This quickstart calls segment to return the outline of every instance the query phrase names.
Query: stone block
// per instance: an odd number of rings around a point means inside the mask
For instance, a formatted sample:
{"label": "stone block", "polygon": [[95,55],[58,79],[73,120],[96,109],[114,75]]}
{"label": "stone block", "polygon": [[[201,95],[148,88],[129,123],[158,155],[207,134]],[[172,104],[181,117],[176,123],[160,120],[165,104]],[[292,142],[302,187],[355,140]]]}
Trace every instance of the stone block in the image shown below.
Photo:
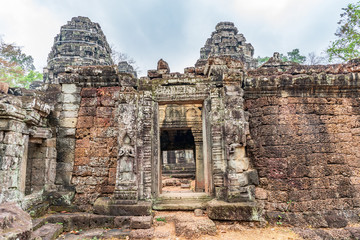
{"label": "stone block", "polygon": [[82,88],[81,91],[81,96],[86,98],[95,97],[97,96],[97,88]]}
{"label": "stone block", "polygon": [[60,118],[77,118],[78,116],[78,111],[62,111],[60,114]]}
{"label": "stone block", "polygon": [[136,217],[131,217],[130,224],[130,228],[133,229],[147,229],[151,228],[152,222],[152,216],[134,216]]}
{"label": "stone block", "polygon": [[58,138],[57,141],[57,147],[59,154],[66,153],[70,153],[71,151],[73,155],[74,153],[75,146],[76,142],[75,139],[70,137],[65,137],[67,138]]}
{"label": "stone block", "polygon": [[110,228],[114,227],[114,216],[95,215],[94,215],[90,215],[90,228],[100,228],[98,227],[105,228]]}
{"label": "stone block", "polygon": [[197,239],[202,235],[215,235],[216,233],[216,226],[214,222],[208,218],[195,218],[185,219],[181,217],[175,217],[175,230],[176,236],[180,237],[184,237],[188,239]]}
{"label": "stone block", "polygon": [[66,94],[80,93],[80,89],[82,88],[76,86],[76,84],[62,84],[62,89],[61,91]]}
{"label": "stone block", "polygon": [[65,111],[78,111],[80,106],[77,104],[69,103],[66,103],[62,104],[62,110]]}
{"label": "stone block", "polygon": [[93,126],[94,124],[94,117],[90,116],[80,116],[79,115],[78,120],[76,127],[79,128],[89,128]]}
{"label": "stone block", "polygon": [[244,173],[247,177],[249,186],[250,185],[259,185],[259,181],[258,174],[257,170],[252,169],[254,170],[249,170]]}
{"label": "stone block", "polygon": [[112,116],[112,114],[113,108],[111,107],[97,107],[96,111],[96,115],[99,116],[104,117],[108,117]]}
{"label": "stone block", "polygon": [[90,107],[95,106],[99,105],[98,104],[97,98],[83,98],[82,97],[80,106]]}
{"label": "stone block", "polygon": [[330,212],[324,216],[324,218],[330,228],[342,228],[347,226],[348,222],[344,217],[340,215],[333,212]]}
{"label": "stone block", "polygon": [[141,202],[141,201],[136,204],[129,205],[125,204],[117,204],[113,202],[110,198],[106,197],[102,197],[97,199],[94,204],[94,213],[98,214],[116,216],[147,216],[151,215],[151,212],[152,206],[151,202]]}
{"label": "stone block", "polygon": [[31,234],[32,228],[32,223],[30,215],[24,211],[18,206],[14,203],[6,203],[0,204],[0,237],[4,239],[29,239]]}
{"label": "stone block", "polygon": [[50,240],[56,239],[62,232],[63,230],[63,226],[60,224],[53,224],[49,223],[51,224],[46,224],[33,232],[31,235],[31,239],[35,239]]}
{"label": "stone block", "polygon": [[93,106],[89,107],[80,107],[79,112],[78,111],[79,116],[95,116],[96,114],[96,106]]}
{"label": "stone block", "polygon": [[24,143],[23,137],[22,133],[15,132],[9,131],[10,132],[5,132],[4,139],[3,138],[3,143],[8,144],[23,145]]}
{"label": "stone block", "polygon": [[209,218],[215,220],[220,220],[243,221],[259,221],[260,218],[258,210],[258,206],[253,202],[249,202],[231,203],[215,200],[213,200],[207,203],[207,213]]}
{"label": "stone block", "polygon": [[62,162],[57,162],[57,172],[69,172],[70,170],[70,173],[73,169],[73,165],[72,163]]}
{"label": "stone block", "polygon": [[63,118],[61,119],[60,120],[60,127],[69,128],[75,128],[77,124],[77,118]]}
{"label": "stone block", "polygon": [[265,189],[261,188],[257,188],[259,187],[255,188],[255,198],[261,200],[266,200],[267,198],[267,191]]}
{"label": "stone block", "polygon": [[129,227],[130,226],[130,222],[132,217],[130,216],[116,216],[114,219],[114,227],[117,228]]}
{"label": "stone block", "polygon": [[62,103],[71,104],[76,104],[76,105],[80,104],[80,101],[81,97],[77,94],[69,94],[65,93],[63,94],[62,95]]}
{"label": "stone block", "polygon": [[76,132],[76,129],[74,128],[59,128],[58,131],[58,137],[61,138],[66,138],[75,136]]}
{"label": "stone block", "polygon": [[48,147],[56,147],[56,138],[51,138],[49,139],[44,139],[43,142],[43,146]]}

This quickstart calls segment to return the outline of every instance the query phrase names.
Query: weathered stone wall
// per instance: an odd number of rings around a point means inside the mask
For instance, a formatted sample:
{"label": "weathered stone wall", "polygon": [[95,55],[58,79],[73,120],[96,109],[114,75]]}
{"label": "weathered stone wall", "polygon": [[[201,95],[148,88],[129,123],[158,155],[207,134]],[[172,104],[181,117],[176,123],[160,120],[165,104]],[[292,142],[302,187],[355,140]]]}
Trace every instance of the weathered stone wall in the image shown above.
{"label": "weathered stone wall", "polygon": [[280,66],[261,68],[249,73],[245,87],[246,109],[251,114],[249,118],[251,138],[250,143],[247,148],[254,164],[259,173],[260,183],[256,190],[257,201],[263,205],[267,218],[275,222],[287,222],[294,225],[310,225],[314,227],[324,227],[345,226],[347,221],[357,221],[360,210],[360,199],[359,122],[360,118],[359,83],[359,64],[348,64],[346,65],[320,66],[294,66],[286,70]]}
{"label": "weathered stone wall", "polygon": [[112,98],[116,92],[120,91],[121,87],[110,87],[108,88],[83,88],[81,91],[81,101],[78,115],[79,115],[76,127],[76,133],[75,137],[76,141],[75,156],[72,182],[75,186],[76,194],[75,199],[75,203],[83,207],[94,202],[98,196],[112,194],[114,191],[116,176],[116,170],[117,154],[118,150],[117,141],[118,130],[115,112],[115,102]]}
{"label": "weathered stone wall", "polygon": [[[55,164],[56,151],[54,147],[50,145],[52,134],[48,128],[46,118],[50,112],[50,106],[41,101],[37,97],[21,96],[18,97],[6,94],[1,94],[0,99],[0,194],[0,203],[10,201],[19,202],[26,209],[26,201],[24,201],[25,194],[52,189],[54,186],[54,180],[51,176],[55,175]],[[42,151],[37,152],[36,160],[34,159],[35,154],[31,153],[28,159],[29,147],[29,141],[36,142],[43,145]],[[36,165],[35,161],[39,163],[37,167],[39,171],[37,172],[38,182],[34,177],[32,181],[28,170],[34,170],[28,166]],[[28,187],[28,192],[25,191]]]}

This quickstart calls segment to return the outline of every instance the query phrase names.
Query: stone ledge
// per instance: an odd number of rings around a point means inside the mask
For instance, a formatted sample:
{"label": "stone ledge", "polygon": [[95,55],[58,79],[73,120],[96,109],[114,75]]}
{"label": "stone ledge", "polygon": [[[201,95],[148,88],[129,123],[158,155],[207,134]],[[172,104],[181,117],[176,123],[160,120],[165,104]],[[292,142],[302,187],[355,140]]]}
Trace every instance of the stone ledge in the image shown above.
{"label": "stone ledge", "polygon": [[221,220],[244,221],[260,221],[260,215],[258,207],[255,202],[243,202],[231,203],[215,200],[213,200],[207,203],[207,213],[209,218],[215,220]]}
{"label": "stone ledge", "polygon": [[136,204],[131,205],[121,204],[114,203],[113,200],[108,197],[103,197],[97,199],[94,204],[94,212],[97,214],[116,216],[149,216],[153,213],[151,211],[152,207],[152,203],[143,201],[144,202],[139,202]]}

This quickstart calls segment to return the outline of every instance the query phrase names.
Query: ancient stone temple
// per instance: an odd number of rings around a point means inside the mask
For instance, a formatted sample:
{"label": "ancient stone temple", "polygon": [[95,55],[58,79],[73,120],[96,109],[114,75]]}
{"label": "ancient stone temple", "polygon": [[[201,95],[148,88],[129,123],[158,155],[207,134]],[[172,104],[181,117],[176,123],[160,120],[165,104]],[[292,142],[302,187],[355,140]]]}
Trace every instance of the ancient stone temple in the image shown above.
{"label": "ancient stone temple", "polygon": [[[257,68],[253,57],[254,49],[237,30],[233,23],[220,22],[200,52],[200,58],[194,67],[185,68],[184,73],[172,73],[167,62],[160,58],[156,69],[148,71],[147,77],[137,78],[132,69],[125,63],[114,65],[110,57],[110,50],[99,24],[91,22],[88,18],[77,17],[62,27],[49,56],[42,90],[21,90],[19,96],[2,93],[0,99],[0,203],[15,202],[34,217],[42,215],[49,208],[55,211],[83,212],[82,216],[60,215],[68,230],[77,225],[86,228],[93,226],[118,227],[128,222],[133,228],[150,227],[152,210],[184,210],[205,209],[210,219],[220,220],[285,222],[297,226],[328,227],[343,227],[358,221],[360,210],[360,150],[359,146],[360,124],[360,84],[359,80],[360,64],[357,60],[344,64],[307,66],[281,61],[276,53],[267,63]],[[48,217],[46,222],[57,223],[58,217]]]}

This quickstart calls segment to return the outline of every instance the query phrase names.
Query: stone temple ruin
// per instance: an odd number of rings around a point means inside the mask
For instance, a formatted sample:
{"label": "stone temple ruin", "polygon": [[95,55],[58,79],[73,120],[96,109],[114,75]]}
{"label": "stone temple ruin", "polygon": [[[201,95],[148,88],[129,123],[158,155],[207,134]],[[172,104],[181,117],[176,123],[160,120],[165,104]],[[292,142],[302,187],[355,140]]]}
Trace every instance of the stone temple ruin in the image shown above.
{"label": "stone temple ruin", "polygon": [[[110,57],[111,51],[100,26],[85,17],[76,17],[63,26],[54,41],[44,73],[44,82],[41,88],[33,89],[2,90],[0,97],[0,202],[0,228],[5,238],[28,237],[38,224],[31,225],[31,219],[15,217],[22,209],[34,217],[43,216],[49,209],[53,211],[84,212],[79,215],[63,214],[51,215],[44,220],[48,223],[62,222],[65,231],[80,226],[84,229],[96,226],[112,227],[151,228],[152,210],[183,210],[206,209],[209,218],[215,220],[251,221],[276,223],[280,217],[282,222],[297,226],[311,226],[315,228],[342,227],[359,221],[360,205],[360,62],[355,60],[346,64],[306,66],[280,60],[276,53],[267,63],[257,68],[253,48],[237,30],[233,23],[221,22],[200,51],[200,58],[193,67],[185,68],[184,73],[172,73],[167,63],[160,59],[155,70],[149,70],[147,77],[137,78],[136,73],[127,63],[114,64]],[[14,227],[19,220],[30,222],[25,229]]]}

